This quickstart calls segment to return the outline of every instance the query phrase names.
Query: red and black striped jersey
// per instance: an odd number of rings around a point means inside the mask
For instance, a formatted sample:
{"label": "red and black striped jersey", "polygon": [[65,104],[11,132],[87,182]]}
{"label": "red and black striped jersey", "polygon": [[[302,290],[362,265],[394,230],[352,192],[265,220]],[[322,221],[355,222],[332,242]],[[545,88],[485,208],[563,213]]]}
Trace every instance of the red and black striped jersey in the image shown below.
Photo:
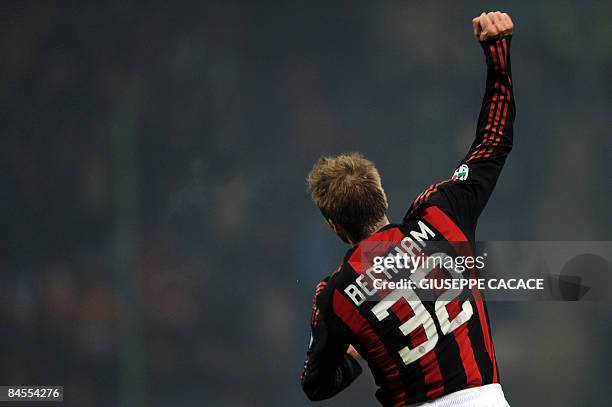
{"label": "red and black striped jersey", "polygon": [[372,281],[371,266],[373,256],[399,248],[411,253],[425,252],[428,242],[450,242],[457,252],[471,251],[470,242],[474,241],[477,221],[493,190],[512,145],[515,108],[512,86],[509,51],[511,35],[481,43],[485,53],[487,65],[486,91],[478,121],[475,141],[451,178],[432,185],[417,197],[400,224],[387,225],[348,251],[341,266],[331,275],[318,284],[314,298],[311,322],[311,340],[302,376],[302,387],[310,399],[319,400],[331,397],[349,385],[362,371],[357,361],[346,353],[348,345],[353,345],[368,364],[379,388],[375,396],[385,406],[401,406],[430,400],[459,390],[500,382],[486,304],[478,291],[471,292],[465,297],[452,299],[444,302],[420,299],[412,290],[374,290]]}

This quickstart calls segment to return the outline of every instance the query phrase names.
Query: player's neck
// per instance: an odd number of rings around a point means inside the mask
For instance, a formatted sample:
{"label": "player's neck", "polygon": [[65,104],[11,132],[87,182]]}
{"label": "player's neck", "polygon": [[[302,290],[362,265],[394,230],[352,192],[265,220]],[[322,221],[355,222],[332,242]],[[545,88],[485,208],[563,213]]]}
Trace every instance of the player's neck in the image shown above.
{"label": "player's neck", "polygon": [[378,222],[374,229],[373,233],[367,236],[363,239],[360,241],[354,243],[351,241],[350,243],[353,247],[358,245],[361,241],[366,239],[370,237],[370,236],[378,231],[382,228],[390,224],[390,223],[386,215],[380,220],[382,221]]}

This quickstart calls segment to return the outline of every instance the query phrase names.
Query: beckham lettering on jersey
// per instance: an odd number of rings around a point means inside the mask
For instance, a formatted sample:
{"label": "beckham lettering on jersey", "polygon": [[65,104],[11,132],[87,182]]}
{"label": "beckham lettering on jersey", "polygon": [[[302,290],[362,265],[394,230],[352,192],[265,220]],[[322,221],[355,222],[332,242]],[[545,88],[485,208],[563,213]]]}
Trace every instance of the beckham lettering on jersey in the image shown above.
{"label": "beckham lettering on jersey", "polygon": [[[384,274],[388,280],[392,280],[394,275],[400,271],[395,267],[385,268],[382,271],[376,272],[373,267],[369,267],[364,273],[357,277],[354,284],[350,284],[345,288],[345,292],[353,302],[357,306],[361,305],[367,298],[376,295],[378,290],[374,287],[373,282],[380,279],[380,274]],[[402,257],[405,253],[412,257],[416,257],[420,255],[425,245],[425,241],[436,236],[435,232],[422,221],[418,221],[419,230],[413,230],[401,240],[399,247],[395,245],[394,250]],[[418,276],[414,273],[412,277],[420,279],[423,276]],[[370,280],[368,284],[366,277]],[[369,285],[373,286],[370,289]],[[389,273],[391,270],[393,274]]]}

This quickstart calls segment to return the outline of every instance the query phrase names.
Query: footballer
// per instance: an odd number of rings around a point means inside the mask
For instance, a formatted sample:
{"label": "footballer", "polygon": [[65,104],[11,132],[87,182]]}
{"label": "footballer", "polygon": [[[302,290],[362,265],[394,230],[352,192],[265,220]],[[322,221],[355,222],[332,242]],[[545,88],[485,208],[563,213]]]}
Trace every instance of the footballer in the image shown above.
{"label": "footballer", "polygon": [[318,284],[315,291],[311,321],[311,338],[301,379],[302,388],[310,400],[329,399],[350,385],[362,370],[355,358],[359,354],[367,362],[377,385],[376,398],[383,406],[508,406],[501,385],[486,305],[476,290],[468,298],[442,302],[421,300],[411,289],[375,291],[367,268],[373,263],[368,256],[379,248],[402,247],[411,254],[422,250],[428,242],[465,242],[473,242],[478,219],[494,188],[512,144],[515,109],[510,63],[510,52],[513,24],[507,13],[489,12],[472,19],[474,33],[484,51],[487,69],[486,87],[473,144],[451,178],[433,184],[416,197],[400,224],[391,224],[386,217],[387,199],[377,170],[372,162],[355,153],[319,158],[308,175],[307,180],[311,197],[334,232],[345,242],[351,246],[337,270]]}

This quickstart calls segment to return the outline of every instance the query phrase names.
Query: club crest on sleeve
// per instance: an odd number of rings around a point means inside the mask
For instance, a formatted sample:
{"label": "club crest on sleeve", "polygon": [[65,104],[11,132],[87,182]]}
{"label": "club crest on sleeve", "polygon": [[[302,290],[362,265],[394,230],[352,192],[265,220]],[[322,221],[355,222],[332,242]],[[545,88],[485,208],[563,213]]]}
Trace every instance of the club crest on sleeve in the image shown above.
{"label": "club crest on sleeve", "polygon": [[467,179],[469,174],[469,168],[467,164],[461,164],[455,171],[452,177],[452,180],[455,181],[460,180],[458,181],[463,181]]}

